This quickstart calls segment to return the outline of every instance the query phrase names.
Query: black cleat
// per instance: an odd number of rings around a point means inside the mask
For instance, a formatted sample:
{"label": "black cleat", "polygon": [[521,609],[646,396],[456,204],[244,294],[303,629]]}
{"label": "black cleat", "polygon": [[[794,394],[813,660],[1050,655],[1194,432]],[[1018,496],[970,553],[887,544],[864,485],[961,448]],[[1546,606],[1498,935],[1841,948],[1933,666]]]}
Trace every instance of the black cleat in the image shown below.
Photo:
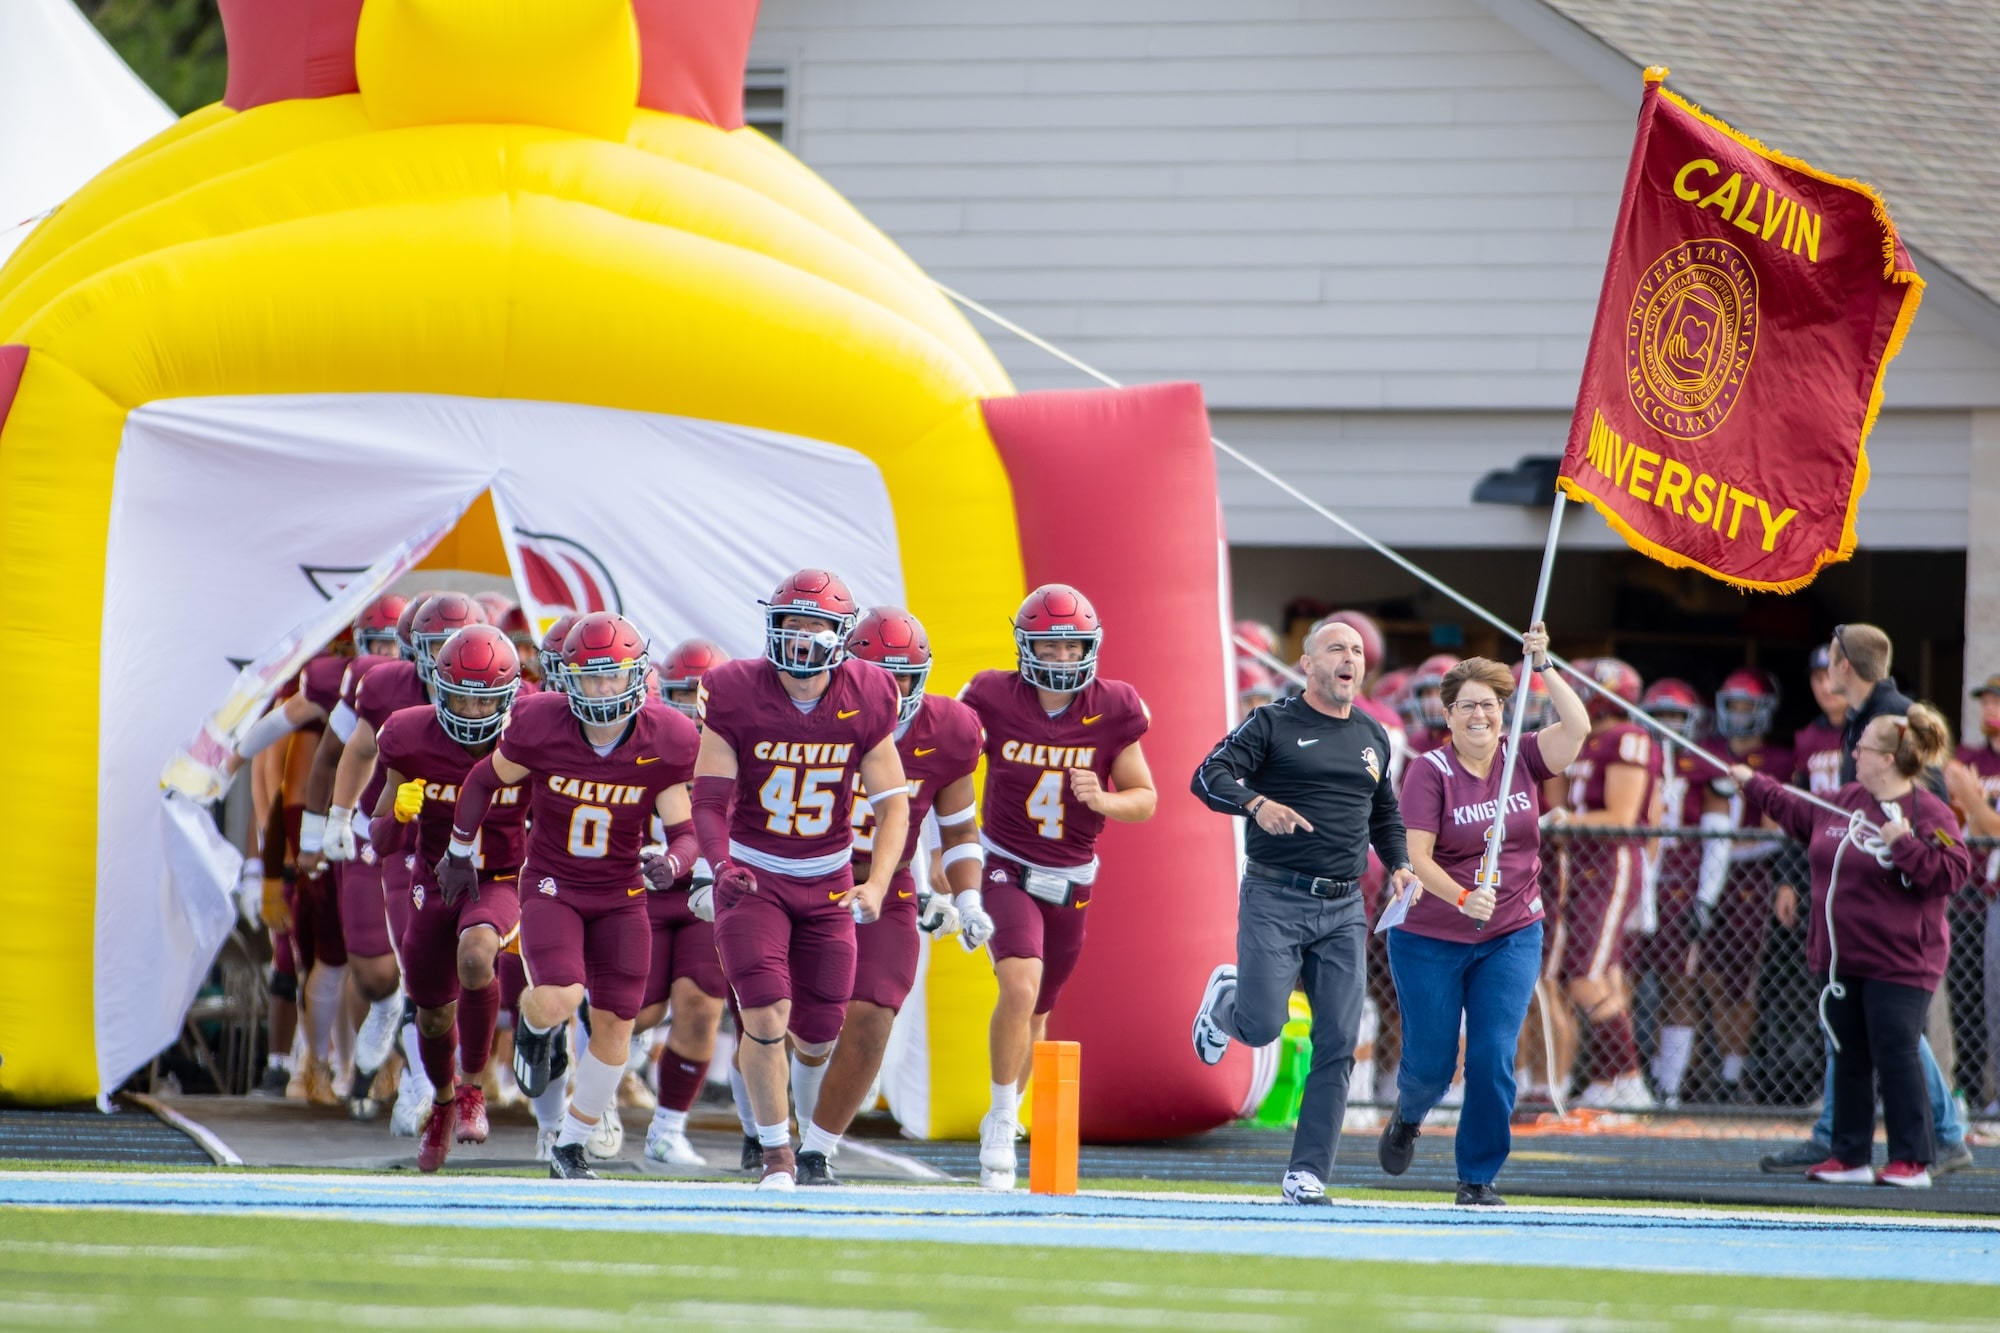
{"label": "black cleat", "polygon": [[1420,1136],[1420,1126],[1403,1120],[1399,1114],[1394,1114],[1384,1127],[1378,1145],[1378,1161],[1384,1172],[1392,1176],[1399,1176],[1405,1173],[1413,1159],[1415,1142]]}
{"label": "black cleat", "polygon": [[549,1174],[551,1178],[591,1180],[599,1179],[596,1173],[586,1161],[584,1145],[579,1143],[555,1146],[549,1161]]}
{"label": "black cleat", "polygon": [[1495,1191],[1492,1185],[1458,1182],[1454,1204],[1464,1206],[1478,1206],[1501,1207],[1506,1205],[1506,1201]]}
{"label": "black cleat", "polygon": [[268,1097],[283,1098],[290,1078],[289,1072],[279,1067],[266,1066],[255,1093]]}
{"label": "black cleat", "polygon": [[560,1028],[537,1033],[524,1021],[516,1025],[513,1064],[517,1081],[523,1095],[531,1100],[541,1095],[560,1071],[556,1062],[558,1046],[562,1048],[562,1070],[567,1068],[567,1042],[563,1041],[564,1031]]}
{"label": "black cleat", "polygon": [[796,1161],[796,1185],[801,1186],[834,1186],[842,1183],[834,1174],[825,1154],[815,1151],[799,1152]]}
{"label": "black cleat", "polygon": [[759,1139],[750,1135],[744,1135],[740,1171],[761,1173],[763,1168],[764,1151]]}

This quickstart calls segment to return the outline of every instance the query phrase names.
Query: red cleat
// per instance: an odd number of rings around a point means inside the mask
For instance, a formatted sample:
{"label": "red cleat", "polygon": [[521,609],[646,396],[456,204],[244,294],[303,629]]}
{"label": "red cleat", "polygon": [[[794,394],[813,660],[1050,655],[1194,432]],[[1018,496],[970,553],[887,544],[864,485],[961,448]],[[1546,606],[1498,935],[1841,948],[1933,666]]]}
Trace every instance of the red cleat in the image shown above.
{"label": "red cleat", "polygon": [[489,1127],[483,1091],[477,1084],[463,1083],[458,1088],[454,1099],[456,1107],[456,1140],[460,1143],[482,1144],[488,1139]]}
{"label": "red cleat", "polygon": [[458,1124],[458,1102],[455,1097],[434,1103],[422,1129],[417,1158],[420,1172],[435,1173],[444,1163],[449,1153]]}

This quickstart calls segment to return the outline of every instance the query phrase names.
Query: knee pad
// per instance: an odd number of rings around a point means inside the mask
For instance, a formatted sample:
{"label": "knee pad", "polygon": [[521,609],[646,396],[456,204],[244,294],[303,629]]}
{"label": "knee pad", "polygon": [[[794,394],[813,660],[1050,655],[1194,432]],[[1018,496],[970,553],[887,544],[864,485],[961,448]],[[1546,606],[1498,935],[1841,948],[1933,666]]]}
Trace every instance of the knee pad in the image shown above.
{"label": "knee pad", "polygon": [[274,970],[271,976],[268,989],[271,998],[296,1003],[298,998],[298,988],[296,975],[289,972],[278,972]]}

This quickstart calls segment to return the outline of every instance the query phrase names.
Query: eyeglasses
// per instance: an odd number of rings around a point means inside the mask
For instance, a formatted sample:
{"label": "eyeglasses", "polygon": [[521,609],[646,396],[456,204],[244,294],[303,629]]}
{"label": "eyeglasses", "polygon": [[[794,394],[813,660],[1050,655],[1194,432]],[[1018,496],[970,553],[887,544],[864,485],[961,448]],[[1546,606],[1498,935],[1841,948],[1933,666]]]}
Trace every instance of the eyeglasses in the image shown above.
{"label": "eyeglasses", "polygon": [[1835,625],[1832,631],[1832,639],[1842,658],[1848,658],[1848,652],[1844,640],[1844,632],[1847,627],[1844,623]]}
{"label": "eyeglasses", "polygon": [[1478,701],[1464,700],[1454,703],[1453,710],[1459,714],[1469,716],[1475,713],[1482,712],[1497,714],[1501,708],[1500,700],[1495,699]]}
{"label": "eyeglasses", "polygon": [[1857,756],[1861,751],[1869,751],[1892,756],[1896,754],[1896,750],[1881,747],[1862,745],[1857,744],[1854,748],[1854,752]]}

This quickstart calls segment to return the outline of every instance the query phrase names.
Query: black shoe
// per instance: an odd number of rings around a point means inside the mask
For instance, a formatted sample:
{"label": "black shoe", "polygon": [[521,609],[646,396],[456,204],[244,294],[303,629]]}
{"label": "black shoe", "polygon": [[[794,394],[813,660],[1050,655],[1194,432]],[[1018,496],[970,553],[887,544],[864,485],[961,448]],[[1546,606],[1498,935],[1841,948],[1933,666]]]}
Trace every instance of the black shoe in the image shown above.
{"label": "black shoe", "polygon": [[379,1113],[380,1103],[370,1095],[378,1070],[363,1071],[357,1068],[354,1072],[347,1095],[348,1110],[351,1119],[362,1122],[373,1121]]}
{"label": "black shoe", "polygon": [[1384,1127],[1378,1145],[1378,1160],[1384,1172],[1392,1176],[1400,1176],[1406,1172],[1413,1158],[1415,1141],[1420,1137],[1420,1126],[1402,1120],[1399,1114],[1393,1116]]}
{"label": "black shoe", "polygon": [[1459,1181],[1454,1202],[1458,1206],[1485,1206],[1498,1207],[1505,1206],[1506,1202],[1494,1189],[1490,1184],[1478,1184]]}
{"label": "black shoe", "polygon": [[593,1180],[599,1177],[586,1161],[584,1145],[580,1143],[555,1146],[549,1162],[549,1174],[551,1178]]}
{"label": "black shoe", "polygon": [[744,1135],[740,1169],[746,1172],[761,1173],[763,1168],[764,1151],[759,1139],[750,1135]]}
{"label": "black shoe", "polygon": [[256,1090],[259,1095],[283,1099],[290,1077],[289,1072],[279,1067],[266,1066]]}
{"label": "black shoe", "polygon": [[1808,1141],[1761,1156],[1759,1163],[1760,1172],[1770,1174],[1803,1174],[1827,1160],[1832,1155],[1829,1145]]}
{"label": "black shoe", "polygon": [[[567,1042],[562,1040],[565,1032],[561,1027],[538,1033],[524,1020],[516,1025],[514,1044],[513,1067],[522,1095],[531,1100],[542,1095],[559,1072],[567,1068]],[[559,1044],[562,1056],[561,1067],[557,1067],[556,1058]]]}
{"label": "black shoe", "polygon": [[796,1160],[796,1183],[800,1186],[830,1186],[842,1183],[834,1174],[825,1154],[815,1151],[798,1153]]}

